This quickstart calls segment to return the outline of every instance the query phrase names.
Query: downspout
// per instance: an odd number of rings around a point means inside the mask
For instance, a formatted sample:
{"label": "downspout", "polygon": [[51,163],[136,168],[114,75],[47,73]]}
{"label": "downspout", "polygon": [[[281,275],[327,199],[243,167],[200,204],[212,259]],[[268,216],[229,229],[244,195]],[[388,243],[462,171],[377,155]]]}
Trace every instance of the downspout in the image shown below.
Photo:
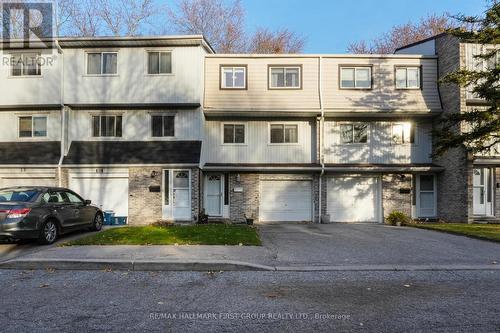
{"label": "downspout", "polygon": [[323,222],[322,221],[322,180],[325,170],[323,151],[324,135],[324,115],[323,100],[322,77],[322,56],[319,56],[319,82],[318,86],[319,92],[319,102],[321,114],[319,126],[319,158],[321,166],[321,172],[319,178],[319,196],[318,200],[319,204],[319,223]]}
{"label": "downspout", "polygon": [[58,172],[58,186],[61,187],[62,185],[62,162],[64,157],[65,149],[64,150],[65,144],[65,128],[66,120],[64,108],[64,56],[63,51],[59,44],[59,42],[56,38],[55,43],[57,48],[60,55],[61,62],[60,79],[60,100],[61,122],[61,138],[60,153],[60,157],[57,168]]}

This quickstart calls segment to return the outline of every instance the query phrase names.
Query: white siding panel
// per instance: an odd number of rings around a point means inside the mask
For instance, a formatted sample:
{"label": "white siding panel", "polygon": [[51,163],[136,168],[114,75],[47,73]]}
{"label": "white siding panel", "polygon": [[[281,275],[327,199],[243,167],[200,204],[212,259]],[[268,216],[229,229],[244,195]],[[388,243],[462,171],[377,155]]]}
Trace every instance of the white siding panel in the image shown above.
{"label": "white siding panel", "polygon": [[[169,110],[164,113],[175,114],[175,137],[171,137],[159,138],[151,136],[151,113],[155,114],[162,111],[156,110],[151,110],[103,111],[102,114],[120,114],[123,116],[122,125],[122,138],[108,138],[112,140],[137,141],[152,140],[200,140],[203,138],[202,129],[202,113],[200,109],[194,110]],[[71,137],[71,141],[93,141],[102,139],[92,137],[91,118],[92,114],[99,114],[99,111],[71,110],[70,115],[71,119],[69,132]]]}
{"label": "white siding panel", "polygon": [[[122,48],[100,49],[65,49],[65,103],[70,104],[134,103],[201,103],[204,54],[201,47],[180,47],[176,48]],[[85,59],[87,51],[118,51],[118,74],[113,76],[90,76],[86,75]],[[147,50],[168,50],[172,52],[173,75],[147,75]]]}
{"label": "white siding panel", "polygon": [[416,139],[415,144],[403,144],[399,145],[393,144],[391,139],[392,133],[392,122],[370,122],[368,142],[363,144],[341,144],[340,139],[339,122],[329,121],[325,121],[325,163],[375,163],[380,164],[403,163],[432,163],[430,156],[432,151],[431,130],[431,124],[427,123],[418,124],[416,128]]}
{"label": "white siding panel", "polygon": [[285,123],[298,124],[299,144],[269,144],[269,121],[246,121],[246,145],[229,145],[223,144],[222,131],[221,124],[227,121],[215,121],[209,120],[205,122],[205,139],[203,145],[203,160],[207,163],[310,163],[314,162],[314,156],[316,148],[315,139],[315,126],[313,121],[309,122],[303,121],[288,121],[279,123]]}
{"label": "white siding panel", "polygon": [[[29,141],[60,141],[61,136],[60,123],[60,111],[24,111],[14,112],[0,111],[0,124],[2,124],[2,129],[0,132],[0,142]],[[21,116],[37,116],[42,115],[47,116],[47,137],[27,138],[19,138],[19,134],[18,130],[19,122],[18,118]]]}

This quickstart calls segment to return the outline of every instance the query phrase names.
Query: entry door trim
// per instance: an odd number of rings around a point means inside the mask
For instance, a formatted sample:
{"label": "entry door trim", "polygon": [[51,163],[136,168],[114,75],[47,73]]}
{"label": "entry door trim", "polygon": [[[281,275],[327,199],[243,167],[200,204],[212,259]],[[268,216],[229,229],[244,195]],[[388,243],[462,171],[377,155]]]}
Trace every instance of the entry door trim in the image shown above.
{"label": "entry door trim", "polygon": [[[224,204],[225,182],[225,175],[222,173],[207,173],[209,174],[205,174],[204,197],[204,203],[205,213],[210,215],[208,216],[218,217],[222,217],[224,213]],[[207,205],[208,201],[208,185],[209,177],[215,175],[220,177],[219,191],[220,190],[219,210],[219,214],[217,215],[211,215],[209,214]]]}
{"label": "entry door trim", "polygon": [[[190,169],[162,169],[162,182],[161,186],[162,194],[162,219],[174,219],[173,191],[173,176],[176,171],[188,172],[188,186],[189,184],[188,194],[189,210],[190,212],[188,217],[184,219],[175,219],[182,221],[186,220],[191,221],[192,201],[192,174]],[[167,171],[169,175],[168,188],[169,186],[168,201],[169,205],[164,205],[165,201],[165,174]]]}
{"label": "entry door trim", "polygon": [[[495,203],[494,194],[494,177],[493,168],[483,167],[474,167],[473,172],[477,169],[483,170],[483,185],[474,185],[474,174],[473,176],[473,215],[478,216],[494,216],[494,201]],[[484,210],[482,213],[475,213],[475,199],[474,188],[483,188],[484,204],[483,202]],[[489,198],[492,201],[488,201]]]}

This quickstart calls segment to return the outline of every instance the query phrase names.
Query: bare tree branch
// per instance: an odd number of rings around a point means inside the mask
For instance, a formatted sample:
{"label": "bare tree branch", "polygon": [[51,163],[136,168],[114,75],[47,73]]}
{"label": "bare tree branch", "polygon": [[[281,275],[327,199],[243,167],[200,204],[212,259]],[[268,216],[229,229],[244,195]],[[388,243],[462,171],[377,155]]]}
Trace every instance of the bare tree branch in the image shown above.
{"label": "bare tree branch", "polygon": [[274,32],[266,28],[259,28],[252,37],[249,44],[250,46],[248,51],[251,53],[274,54],[291,53],[302,53],[305,43],[305,38],[297,35],[297,34],[285,28],[280,29]]}
{"label": "bare tree branch", "polygon": [[186,34],[200,34],[204,35],[214,48],[221,53],[233,53],[242,52],[245,47],[244,16],[244,11],[239,0],[227,2],[220,0],[179,0],[174,10],[168,10],[168,14],[171,23],[176,32]]}
{"label": "bare tree branch", "polygon": [[394,52],[398,48],[427,38],[443,32],[453,27],[453,18],[446,14],[441,16],[435,15],[431,15],[421,19],[418,23],[413,23],[411,22],[393,27],[390,31],[375,39],[370,42],[365,41],[353,42],[348,47],[348,51],[352,53],[385,54],[389,54]]}

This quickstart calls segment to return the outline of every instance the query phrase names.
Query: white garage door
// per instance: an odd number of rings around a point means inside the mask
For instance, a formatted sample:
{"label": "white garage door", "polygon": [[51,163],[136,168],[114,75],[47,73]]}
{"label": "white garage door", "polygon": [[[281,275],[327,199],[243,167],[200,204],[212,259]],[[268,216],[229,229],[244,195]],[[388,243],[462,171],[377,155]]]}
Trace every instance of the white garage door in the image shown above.
{"label": "white garage door", "polygon": [[379,222],[380,218],[380,208],[379,179],[375,177],[331,177],[328,181],[327,209],[331,222]]}
{"label": "white garage door", "polygon": [[90,176],[72,175],[70,178],[69,188],[85,198],[91,200],[93,204],[99,207],[103,210],[113,210],[116,216],[128,216],[128,177],[108,176]]}
{"label": "white garage door", "polygon": [[5,188],[3,187],[25,186],[56,186],[55,178],[16,178],[12,177],[14,178],[1,178],[0,181],[0,187]]}
{"label": "white garage door", "polygon": [[311,181],[305,180],[262,180],[261,185],[259,220],[263,222],[284,221],[312,221],[312,196]]}

